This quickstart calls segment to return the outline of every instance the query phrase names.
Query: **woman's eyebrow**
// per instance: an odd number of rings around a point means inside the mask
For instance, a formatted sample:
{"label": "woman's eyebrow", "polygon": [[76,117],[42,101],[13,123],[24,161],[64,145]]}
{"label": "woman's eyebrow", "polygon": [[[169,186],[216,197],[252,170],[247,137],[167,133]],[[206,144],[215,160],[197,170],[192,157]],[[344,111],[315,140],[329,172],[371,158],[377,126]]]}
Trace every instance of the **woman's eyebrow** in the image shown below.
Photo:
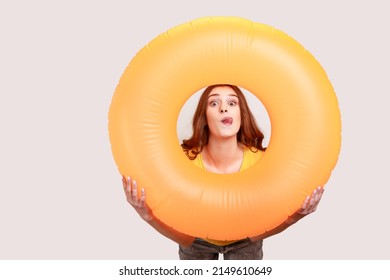
{"label": "woman's eyebrow", "polygon": [[[216,96],[220,96],[220,94],[218,93],[213,93],[215,94],[210,94],[208,97],[208,98]],[[230,94],[227,96],[237,97],[237,98],[239,97],[235,94]]]}

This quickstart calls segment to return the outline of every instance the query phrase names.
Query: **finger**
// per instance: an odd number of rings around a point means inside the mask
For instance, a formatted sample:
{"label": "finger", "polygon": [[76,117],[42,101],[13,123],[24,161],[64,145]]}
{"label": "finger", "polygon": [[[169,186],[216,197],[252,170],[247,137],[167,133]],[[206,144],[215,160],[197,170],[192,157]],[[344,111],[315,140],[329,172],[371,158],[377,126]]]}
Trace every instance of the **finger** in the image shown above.
{"label": "finger", "polygon": [[319,189],[320,187],[319,197],[321,198],[325,190],[324,187],[320,186]]}
{"label": "finger", "polygon": [[315,198],[315,204],[317,205],[322,195],[322,189],[323,188],[319,187],[318,186]]}
{"label": "finger", "polygon": [[140,204],[143,208],[146,204],[145,202],[146,200],[146,195],[145,190],[143,187],[141,190]]}
{"label": "finger", "polygon": [[137,202],[138,198],[137,197],[137,183],[134,179],[131,184],[131,192],[132,198],[134,202]]}
{"label": "finger", "polygon": [[313,191],[312,196],[310,203],[309,210],[308,208],[309,213],[315,212],[318,205],[322,195],[323,191],[322,187],[320,186],[319,186]]}
{"label": "finger", "polygon": [[307,215],[307,214],[311,213],[314,203],[315,196],[316,192],[316,190],[315,190],[310,194],[312,195],[307,196],[302,206],[300,213],[303,214]]}
{"label": "finger", "polygon": [[306,214],[306,210],[308,206],[310,198],[310,196],[307,196],[304,201],[301,207],[301,208],[298,213],[300,214],[304,214],[302,215]]}
{"label": "finger", "polygon": [[123,189],[127,198],[129,199],[129,182],[128,178],[131,178],[129,177],[126,178],[126,177],[122,175],[122,181]]}
{"label": "finger", "polygon": [[127,184],[127,179],[123,174],[122,177],[122,182],[124,190],[126,190]]}
{"label": "finger", "polygon": [[126,193],[130,195],[131,189],[131,178],[129,175],[126,179]]}
{"label": "finger", "polygon": [[130,177],[127,177],[127,179],[124,175],[122,178],[122,180],[123,186],[126,197],[126,200],[131,204],[133,204],[131,193]]}
{"label": "finger", "polygon": [[125,177],[126,176],[122,175],[122,184],[125,191],[127,183],[127,182]]}
{"label": "finger", "polygon": [[126,178],[123,174],[122,177],[122,182],[123,188],[126,194],[128,187],[128,179],[126,179],[131,177],[128,177]]}
{"label": "finger", "polygon": [[313,212],[313,208],[315,207],[317,195],[318,192],[316,188],[311,195],[310,198],[309,204],[306,210],[307,210],[307,213],[309,213]]}
{"label": "finger", "polygon": [[318,189],[318,192],[317,193],[315,207],[314,205],[313,211],[316,211],[317,208],[324,192],[324,188],[320,186]]}
{"label": "finger", "polygon": [[320,186],[316,188],[314,198],[315,202],[319,201],[320,198],[322,194],[322,189]]}
{"label": "finger", "polygon": [[307,196],[302,205],[301,209],[305,210],[308,206],[310,200],[310,196]]}

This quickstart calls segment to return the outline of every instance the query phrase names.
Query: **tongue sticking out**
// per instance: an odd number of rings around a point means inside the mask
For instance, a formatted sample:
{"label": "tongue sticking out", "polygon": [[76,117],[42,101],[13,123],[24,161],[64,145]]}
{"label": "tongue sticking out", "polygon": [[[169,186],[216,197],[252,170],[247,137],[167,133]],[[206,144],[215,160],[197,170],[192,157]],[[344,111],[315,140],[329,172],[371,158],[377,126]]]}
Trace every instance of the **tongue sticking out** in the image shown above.
{"label": "tongue sticking out", "polygon": [[231,118],[224,118],[222,121],[223,124],[227,125],[231,125],[233,123],[233,119]]}

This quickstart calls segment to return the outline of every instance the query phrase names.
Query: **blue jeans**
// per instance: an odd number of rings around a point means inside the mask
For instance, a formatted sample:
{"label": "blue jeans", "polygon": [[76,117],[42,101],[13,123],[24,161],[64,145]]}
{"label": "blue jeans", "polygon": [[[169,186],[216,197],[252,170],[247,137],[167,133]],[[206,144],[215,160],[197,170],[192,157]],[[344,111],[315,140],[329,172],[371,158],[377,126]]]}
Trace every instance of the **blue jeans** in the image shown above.
{"label": "blue jeans", "polygon": [[224,246],[220,246],[209,243],[202,239],[196,238],[192,245],[188,247],[179,246],[179,254],[180,260],[219,260],[219,254],[223,254],[224,260],[261,260],[263,257],[263,252],[262,248],[263,242],[262,240],[256,242],[252,242],[249,238],[241,240],[231,244]]}

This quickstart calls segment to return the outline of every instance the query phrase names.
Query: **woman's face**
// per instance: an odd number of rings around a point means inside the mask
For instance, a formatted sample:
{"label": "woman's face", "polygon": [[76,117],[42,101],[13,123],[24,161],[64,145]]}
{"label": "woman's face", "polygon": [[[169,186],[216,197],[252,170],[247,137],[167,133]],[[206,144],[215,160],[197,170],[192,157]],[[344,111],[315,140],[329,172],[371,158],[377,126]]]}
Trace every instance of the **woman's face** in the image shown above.
{"label": "woman's face", "polygon": [[206,116],[207,122],[210,132],[210,136],[221,138],[225,138],[235,136],[238,132],[240,128],[241,124],[241,118],[239,101],[236,93],[231,87],[227,86],[217,86],[210,91],[208,98],[208,103],[206,112]]}

